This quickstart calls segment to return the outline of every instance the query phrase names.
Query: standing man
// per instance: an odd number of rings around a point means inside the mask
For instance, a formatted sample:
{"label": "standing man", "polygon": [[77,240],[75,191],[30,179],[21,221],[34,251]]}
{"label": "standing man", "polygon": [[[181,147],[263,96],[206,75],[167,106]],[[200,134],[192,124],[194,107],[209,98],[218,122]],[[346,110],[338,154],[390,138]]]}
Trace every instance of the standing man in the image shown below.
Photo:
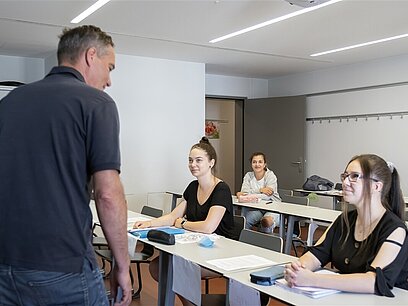
{"label": "standing man", "polygon": [[115,67],[115,54],[111,37],[94,25],[63,30],[58,47],[58,63],[44,79],[15,89],[0,101],[0,305],[108,305],[104,283],[98,268],[91,242],[92,236],[92,217],[89,205],[90,197],[88,187],[92,178],[96,205],[102,228],[112,250],[116,263],[111,276],[111,291],[115,295],[119,286],[123,292],[122,300],[114,305],[129,305],[131,301],[131,287],[127,246],[127,210],[123,188],[120,181],[119,121],[116,105],[110,96],[102,91],[111,84],[110,73]]}

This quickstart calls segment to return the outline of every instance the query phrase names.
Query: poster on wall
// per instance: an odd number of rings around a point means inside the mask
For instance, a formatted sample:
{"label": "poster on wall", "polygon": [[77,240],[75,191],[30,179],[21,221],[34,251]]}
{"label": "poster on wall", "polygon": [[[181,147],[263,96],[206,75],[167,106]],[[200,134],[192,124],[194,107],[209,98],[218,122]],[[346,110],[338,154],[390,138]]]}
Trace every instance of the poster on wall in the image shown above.
{"label": "poster on wall", "polygon": [[206,120],[205,123],[205,136],[209,139],[219,139],[220,137],[219,122],[214,120]]}

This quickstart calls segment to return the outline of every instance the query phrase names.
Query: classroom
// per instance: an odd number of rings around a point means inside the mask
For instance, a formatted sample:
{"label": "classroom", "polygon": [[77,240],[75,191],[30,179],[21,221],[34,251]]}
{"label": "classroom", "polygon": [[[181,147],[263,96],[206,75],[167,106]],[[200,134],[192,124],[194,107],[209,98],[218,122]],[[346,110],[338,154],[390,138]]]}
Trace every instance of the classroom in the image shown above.
{"label": "classroom", "polygon": [[[301,188],[307,177],[316,174],[338,183],[345,166],[352,156],[363,153],[375,153],[398,167],[403,195],[408,196],[408,163],[405,153],[408,149],[408,141],[402,132],[408,130],[408,46],[407,21],[408,1],[373,0],[363,1],[344,0],[340,1],[277,0],[265,1],[118,1],[112,0],[77,25],[93,24],[112,35],[116,51],[116,69],[111,73],[112,86],[105,90],[117,104],[120,120],[121,179],[130,211],[140,212],[144,205],[155,206],[166,213],[170,211],[171,192],[182,193],[192,179],[187,158],[191,146],[203,136],[206,120],[225,122],[224,113],[218,110],[217,101],[238,101],[232,109],[240,125],[233,133],[235,140],[227,142],[235,155],[222,159],[220,163],[233,163],[223,169],[234,195],[239,190],[243,175],[250,169],[247,161],[252,151],[265,151],[271,156],[283,146],[284,139],[274,143],[275,134],[286,135],[286,129],[262,132],[262,140],[249,141],[254,135],[244,135],[245,105],[282,100],[300,96],[303,102],[303,140],[298,183],[284,183],[281,187],[287,189]],[[56,51],[58,36],[63,28],[76,26],[70,20],[95,1],[0,1],[0,99],[11,89],[1,85],[1,81],[33,82],[41,79],[57,64]],[[258,23],[319,5],[321,8],[218,42],[210,40]],[[213,139],[214,147],[222,152],[222,134],[219,139]],[[312,54],[337,48],[347,49],[316,56]],[[280,115],[270,114],[271,122]],[[348,46],[369,43],[352,49]],[[255,143],[260,143],[259,148],[253,148]],[[270,156],[272,168],[275,160]]]}

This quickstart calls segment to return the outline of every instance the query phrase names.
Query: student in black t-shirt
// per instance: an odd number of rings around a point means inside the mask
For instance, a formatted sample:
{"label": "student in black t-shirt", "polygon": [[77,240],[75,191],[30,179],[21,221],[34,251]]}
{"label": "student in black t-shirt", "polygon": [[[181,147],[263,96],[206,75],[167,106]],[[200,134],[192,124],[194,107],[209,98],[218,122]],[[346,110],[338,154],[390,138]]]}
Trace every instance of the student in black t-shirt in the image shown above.
{"label": "student in black t-shirt", "polygon": [[[355,156],[347,165],[345,172],[341,174],[343,197],[345,202],[343,215],[339,216],[314,247],[297,261],[286,266],[285,277],[290,286],[311,286],[363,293],[373,293],[393,297],[391,290],[394,286],[408,290],[408,250],[407,229],[404,221],[404,204],[400,186],[398,173],[393,164],[385,162],[382,158],[371,154]],[[329,263],[341,274],[329,275],[319,274],[312,272]],[[356,209],[351,211],[346,208],[352,203]]]}
{"label": "student in black t-shirt", "polygon": [[[206,234],[215,233],[230,238],[238,239],[233,236],[233,226],[234,228],[232,199],[230,189],[226,183],[214,175],[214,169],[217,158],[215,150],[206,137],[203,137],[200,142],[192,146],[189,156],[189,168],[192,174],[197,180],[192,181],[183,193],[183,201],[170,213],[159,218],[150,221],[138,222],[134,223],[134,228],[143,228],[161,226],[172,226]],[[150,265],[150,271],[154,279],[158,280],[158,260],[156,259]],[[201,273],[205,276],[212,272],[205,270]],[[187,305],[187,300],[182,302]]]}

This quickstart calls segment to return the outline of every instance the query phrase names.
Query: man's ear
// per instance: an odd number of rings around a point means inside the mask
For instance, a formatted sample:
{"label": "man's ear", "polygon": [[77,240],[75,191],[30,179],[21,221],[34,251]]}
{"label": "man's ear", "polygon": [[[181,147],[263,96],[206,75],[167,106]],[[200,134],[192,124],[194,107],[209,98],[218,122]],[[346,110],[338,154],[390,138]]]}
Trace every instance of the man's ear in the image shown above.
{"label": "man's ear", "polygon": [[93,47],[89,48],[85,51],[85,60],[88,67],[90,66],[94,59],[97,54],[97,52],[95,48]]}

